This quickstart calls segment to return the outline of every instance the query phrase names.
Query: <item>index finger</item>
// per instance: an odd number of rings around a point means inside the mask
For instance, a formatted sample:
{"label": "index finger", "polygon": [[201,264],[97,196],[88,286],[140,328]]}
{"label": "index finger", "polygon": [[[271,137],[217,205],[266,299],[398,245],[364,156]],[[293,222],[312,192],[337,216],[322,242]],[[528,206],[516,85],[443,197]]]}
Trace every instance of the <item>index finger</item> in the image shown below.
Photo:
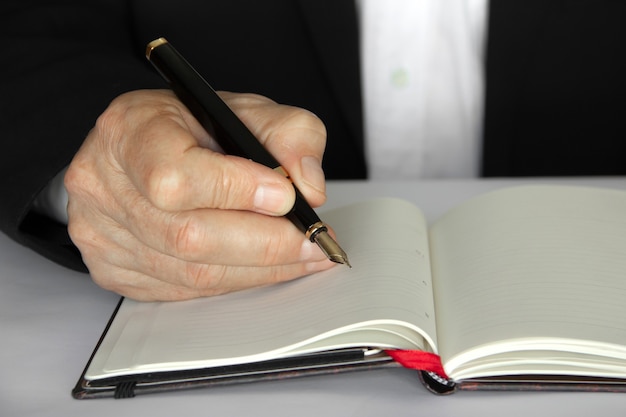
{"label": "index finger", "polygon": [[173,96],[166,97],[164,102],[139,104],[126,109],[125,117],[136,121],[123,140],[118,159],[133,183],[152,204],[166,211],[189,210],[199,208],[214,208],[258,211],[265,214],[284,215],[293,205],[295,197],[293,188],[288,180],[273,170],[245,159],[222,154],[200,146],[203,131],[197,122]]}

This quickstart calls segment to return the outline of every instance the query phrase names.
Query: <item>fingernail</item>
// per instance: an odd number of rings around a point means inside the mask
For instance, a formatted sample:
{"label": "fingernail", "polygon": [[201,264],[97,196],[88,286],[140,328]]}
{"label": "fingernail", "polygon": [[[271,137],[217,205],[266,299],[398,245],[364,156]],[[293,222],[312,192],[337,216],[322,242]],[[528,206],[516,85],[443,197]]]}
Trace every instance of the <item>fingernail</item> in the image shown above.
{"label": "fingernail", "polygon": [[286,192],[285,188],[281,185],[277,184],[262,184],[257,187],[254,198],[254,205],[256,210],[267,214],[278,215],[284,215],[290,208],[287,203]]}
{"label": "fingernail", "polygon": [[325,178],[324,173],[322,169],[320,161],[316,158],[312,156],[306,156],[301,159],[301,170],[303,179],[306,183],[320,192],[323,193],[325,192]]}

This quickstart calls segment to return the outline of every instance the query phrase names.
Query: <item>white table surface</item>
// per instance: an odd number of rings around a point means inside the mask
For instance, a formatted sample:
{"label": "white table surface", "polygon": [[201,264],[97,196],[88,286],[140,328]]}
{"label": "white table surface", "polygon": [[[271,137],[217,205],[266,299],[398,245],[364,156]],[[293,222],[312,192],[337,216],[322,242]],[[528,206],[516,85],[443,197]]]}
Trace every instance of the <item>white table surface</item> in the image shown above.
{"label": "white table surface", "polygon": [[[73,400],[70,394],[119,297],[95,286],[86,275],[73,272],[56,265],[19,246],[0,234],[0,416],[144,416],[272,416],[414,416],[486,416],[495,415],[518,416],[593,416],[603,412],[626,416],[626,394],[600,393],[512,392],[460,392],[444,398],[426,392],[413,370],[391,369],[205,389],[141,396],[131,399]],[[329,183],[327,208],[377,196],[394,196],[408,199],[422,207],[428,219],[433,220],[447,209],[480,192],[522,182],[547,182],[535,180],[515,181],[498,180],[476,181],[393,182],[395,183],[338,182]],[[555,180],[548,181],[626,189],[626,178]]]}

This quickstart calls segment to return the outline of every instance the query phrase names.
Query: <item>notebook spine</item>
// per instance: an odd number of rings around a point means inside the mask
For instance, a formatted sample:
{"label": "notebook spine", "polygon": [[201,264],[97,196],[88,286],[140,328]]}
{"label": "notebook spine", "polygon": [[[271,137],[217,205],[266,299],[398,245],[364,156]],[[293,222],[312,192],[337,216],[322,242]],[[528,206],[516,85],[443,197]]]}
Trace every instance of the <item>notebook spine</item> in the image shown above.
{"label": "notebook spine", "polygon": [[446,395],[454,393],[458,389],[458,384],[454,381],[443,377],[434,372],[430,371],[426,371],[420,370],[419,375],[420,379],[428,391],[440,395]]}

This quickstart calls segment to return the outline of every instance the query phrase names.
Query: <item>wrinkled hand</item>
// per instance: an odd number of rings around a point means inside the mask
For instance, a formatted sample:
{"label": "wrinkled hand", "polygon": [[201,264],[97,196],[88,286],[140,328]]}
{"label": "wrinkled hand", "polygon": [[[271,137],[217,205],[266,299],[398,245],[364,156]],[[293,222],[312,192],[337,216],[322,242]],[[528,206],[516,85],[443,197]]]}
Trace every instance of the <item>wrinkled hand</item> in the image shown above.
{"label": "wrinkled hand", "polygon": [[[212,139],[170,91],[133,91],[118,97],[100,117],[71,164],[65,178],[69,199],[68,211],[70,236],[79,249],[94,281],[102,287],[132,298],[143,300],[177,300],[217,294],[287,280],[328,268],[332,265],[315,245],[307,240],[300,231],[282,216],[292,207],[295,197],[291,183],[275,171],[246,159],[222,154]],[[277,104],[267,98],[247,94],[219,93],[222,97],[288,172],[311,205],[319,207],[325,200],[324,177],[320,166],[326,138],[324,126],[315,116],[303,110]]]}

